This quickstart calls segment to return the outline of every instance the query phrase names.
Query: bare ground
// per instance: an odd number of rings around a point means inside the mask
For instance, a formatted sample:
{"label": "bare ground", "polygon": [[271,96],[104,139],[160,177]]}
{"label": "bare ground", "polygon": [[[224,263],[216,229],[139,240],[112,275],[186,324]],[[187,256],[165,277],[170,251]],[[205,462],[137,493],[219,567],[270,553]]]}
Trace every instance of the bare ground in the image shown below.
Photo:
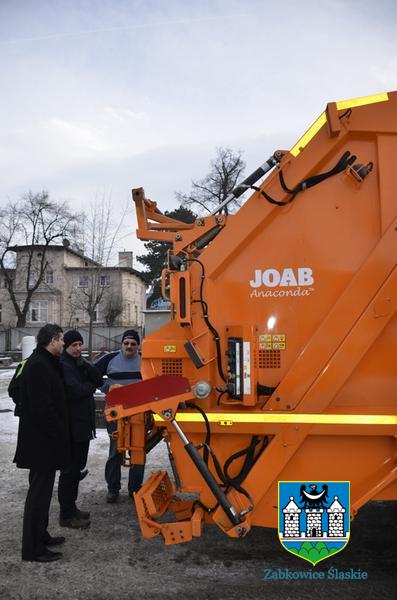
{"label": "bare ground", "polygon": [[[351,541],[342,553],[318,565],[316,569],[326,571],[333,566],[344,572],[350,568],[368,572],[368,579],[359,581],[306,581],[264,580],[264,569],[299,571],[310,571],[310,565],[283,550],[273,530],[255,528],[242,540],[230,540],[216,527],[207,527],[202,537],[190,543],[166,547],[160,538],[145,541],[141,536],[134,509],[126,493],[126,476],[124,472],[124,492],[118,504],[106,505],[103,471],[108,445],[106,433],[102,430],[93,444],[89,459],[89,476],[82,482],[79,501],[82,508],[91,510],[91,528],[85,531],[64,530],[58,526],[58,507],[55,488],[50,517],[50,532],[54,535],[64,534],[68,538],[62,549],[64,555],[61,561],[46,565],[22,562],[20,558],[21,523],[27,487],[27,472],[16,469],[12,462],[15,445],[17,421],[9,411],[12,407],[5,393],[6,373],[0,373],[0,436],[1,476],[0,499],[0,599],[43,600],[107,600],[112,598],[135,600],[168,599],[187,596],[193,600],[246,600],[260,598],[305,599],[327,594],[360,599],[393,599],[397,597],[397,503],[371,503],[362,509],[352,525]],[[147,472],[166,467],[167,461],[164,448],[161,444],[150,453]]]}

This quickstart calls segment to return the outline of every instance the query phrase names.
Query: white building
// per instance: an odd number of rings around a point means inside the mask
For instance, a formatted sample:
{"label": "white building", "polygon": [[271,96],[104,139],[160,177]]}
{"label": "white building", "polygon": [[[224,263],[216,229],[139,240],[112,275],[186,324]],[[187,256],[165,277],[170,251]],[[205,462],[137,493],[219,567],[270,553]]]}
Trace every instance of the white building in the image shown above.
{"label": "white building", "polygon": [[[142,274],[133,268],[133,252],[119,252],[118,264],[114,266],[102,266],[66,244],[61,246],[51,245],[46,249],[44,278],[33,294],[27,315],[23,335],[29,335],[26,329],[39,328],[47,322],[59,323],[64,328],[86,328],[89,321],[85,303],[91,288],[96,285],[99,291],[100,300],[95,309],[94,321],[95,327],[105,329],[110,327],[121,328],[134,327],[142,330],[144,323],[144,316],[143,312],[146,308],[146,285]],[[28,271],[29,253],[30,246],[16,246],[11,249],[15,252],[16,265],[14,269],[8,269],[16,299],[20,306],[24,304],[27,292],[26,287],[36,284],[43,246],[34,246],[32,265]],[[9,293],[4,275],[0,275],[0,333],[16,326],[17,318]],[[30,272],[29,282],[27,276]]]}

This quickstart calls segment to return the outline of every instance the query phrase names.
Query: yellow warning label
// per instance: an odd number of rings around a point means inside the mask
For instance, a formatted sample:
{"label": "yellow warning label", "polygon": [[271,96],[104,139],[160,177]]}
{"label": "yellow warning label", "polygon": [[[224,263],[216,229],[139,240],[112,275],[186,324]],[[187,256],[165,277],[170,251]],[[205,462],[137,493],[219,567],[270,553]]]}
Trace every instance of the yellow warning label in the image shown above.
{"label": "yellow warning label", "polygon": [[286,334],[260,334],[259,337],[259,350],[286,350]]}
{"label": "yellow warning label", "polygon": [[262,350],[271,350],[272,348],[272,344],[271,342],[267,342],[263,343],[263,342],[259,344],[259,348]]}
{"label": "yellow warning label", "polygon": [[163,351],[167,353],[174,353],[178,350],[177,349],[176,345],[167,345],[163,347]]}
{"label": "yellow warning label", "polygon": [[259,336],[259,342],[270,342],[272,339],[272,335],[270,334],[262,334],[260,335]]}
{"label": "yellow warning label", "polygon": [[276,334],[272,336],[272,337],[273,342],[285,342],[286,337],[285,334]]}

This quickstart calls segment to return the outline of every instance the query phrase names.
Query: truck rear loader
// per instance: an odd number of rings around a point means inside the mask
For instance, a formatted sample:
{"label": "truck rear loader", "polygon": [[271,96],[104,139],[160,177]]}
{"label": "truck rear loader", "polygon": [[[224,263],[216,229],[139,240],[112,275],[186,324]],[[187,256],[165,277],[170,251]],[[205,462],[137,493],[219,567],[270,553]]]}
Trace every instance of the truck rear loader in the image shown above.
{"label": "truck rear loader", "polygon": [[[112,390],[107,397],[106,419],[117,421],[118,446],[126,464],[143,462],[148,446],[164,438],[169,449],[174,478],[164,471],[152,474],[134,497],[143,536],[162,535],[166,544],[185,542],[200,534],[205,523],[215,523],[228,537],[244,537],[252,526],[278,527],[278,481],[350,481],[351,519],[368,500],[397,500],[397,375],[397,91],[341,102],[332,102],[290,151],[278,150],[238,186],[214,213],[188,224],[166,217],[139,187],[132,191],[137,213],[138,239],[168,241],[172,246],[163,275],[163,292],[171,302],[171,321],[145,338],[142,345],[142,383]],[[228,214],[228,204],[250,189],[253,193],[236,214]]]}

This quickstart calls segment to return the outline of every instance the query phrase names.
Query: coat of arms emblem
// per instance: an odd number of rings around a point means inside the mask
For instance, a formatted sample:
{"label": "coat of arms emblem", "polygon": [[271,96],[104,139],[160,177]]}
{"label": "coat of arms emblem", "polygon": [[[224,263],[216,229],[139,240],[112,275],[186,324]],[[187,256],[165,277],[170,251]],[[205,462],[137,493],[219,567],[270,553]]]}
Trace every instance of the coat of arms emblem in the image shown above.
{"label": "coat of arms emblem", "polygon": [[347,545],[350,534],[350,482],[319,482],[314,481],[304,482],[287,481],[279,482],[278,523],[279,539],[284,548],[295,555],[315,565],[319,562],[339,552]]}

